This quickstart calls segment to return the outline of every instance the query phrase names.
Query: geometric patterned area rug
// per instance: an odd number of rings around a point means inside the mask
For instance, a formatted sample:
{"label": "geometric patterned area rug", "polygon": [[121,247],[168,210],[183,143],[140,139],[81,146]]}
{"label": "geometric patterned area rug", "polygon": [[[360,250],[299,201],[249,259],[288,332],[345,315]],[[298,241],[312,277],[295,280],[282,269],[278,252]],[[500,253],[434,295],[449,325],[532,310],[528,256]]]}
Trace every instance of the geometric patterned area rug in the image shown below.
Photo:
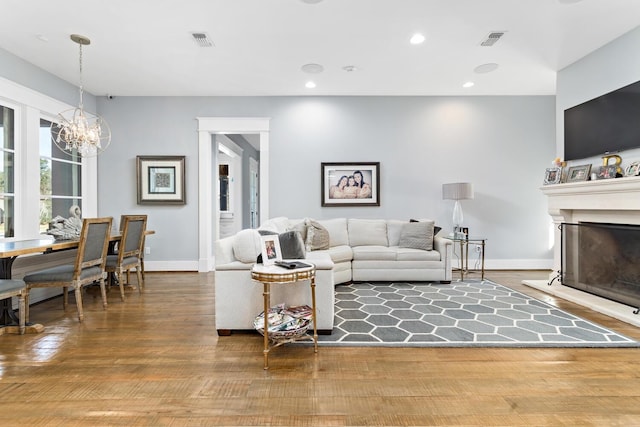
{"label": "geometric patterned area rug", "polygon": [[639,347],[640,343],[625,336],[559,309],[546,303],[488,280],[469,279],[463,282],[453,282],[449,284],[431,283],[357,283],[336,286],[335,322],[332,335],[319,335],[319,344],[329,346],[462,347]]}

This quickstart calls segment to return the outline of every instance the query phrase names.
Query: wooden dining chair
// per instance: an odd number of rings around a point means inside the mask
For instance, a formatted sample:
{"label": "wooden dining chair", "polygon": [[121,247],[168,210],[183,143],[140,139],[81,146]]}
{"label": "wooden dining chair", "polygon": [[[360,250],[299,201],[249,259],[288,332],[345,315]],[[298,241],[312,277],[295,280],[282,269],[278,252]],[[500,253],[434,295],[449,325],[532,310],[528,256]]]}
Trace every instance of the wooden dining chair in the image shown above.
{"label": "wooden dining chair", "polygon": [[[143,236],[141,245],[140,256],[141,272],[143,283],[145,280],[145,276],[144,255],[144,248],[146,237],[146,225],[145,227],[145,233],[143,233]],[[120,232],[124,231],[123,230],[124,222],[124,218],[128,215],[121,215],[120,219],[119,228]]]}
{"label": "wooden dining chair", "polygon": [[[71,264],[58,266],[26,274],[23,279],[27,285],[27,289],[49,287],[63,287],[63,308],[66,309],[68,304],[68,288],[74,289],[79,321],[82,322],[84,318],[82,299],[82,288],[97,281],[100,286],[103,308],[107,308],[105,281],[106,275],[105,268],[112,222],[112,217],[84,219],[80,236],[75,263]],[[26,320],[29,321],[29,307],[27,294],[26,303]]]}
{"label": "wooden dining chair", "polygon": [[[19,333],[24,335],[26,322],[25,304],[27,298],[28,290],[24,281],[15,279],[0,279],[0,300],[13,297],[18,297],[19,305]],[[11,302],[7,303],[11,305]]]}
{"label": "wooden dining chair", "polygon": [[122,236],[118,246],[117,254],[111,254],[107,256],[106,269],[109,274],[110,285],[113,285],[114,275],[117,276],[122,301],[125,301],[124,288],[124,278],[123,276],[126,272],[127,283],[130,283],[130,271],[135,269],[137,278],[138,290],[140,294],[144,285],[144,280],[142,274],[142,257],[147,219],[147,215],[123,215],[121,218],[121,230]]}

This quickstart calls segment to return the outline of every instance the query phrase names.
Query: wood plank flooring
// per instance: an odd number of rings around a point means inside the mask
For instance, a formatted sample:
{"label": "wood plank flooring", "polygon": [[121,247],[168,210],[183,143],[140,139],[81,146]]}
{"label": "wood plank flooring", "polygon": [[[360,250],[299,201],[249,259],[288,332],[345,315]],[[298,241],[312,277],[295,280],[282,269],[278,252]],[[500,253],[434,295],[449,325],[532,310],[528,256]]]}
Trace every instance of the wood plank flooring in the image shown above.
{"label": "wood plank flooring", "polygon": [[[63,312],[61,297],[31,307],[32,321],[45,325],[45,331],[37,335],[0,335],[0,426],[290,426],[423,426],[427,425],[526,426],[586,425],[591,426],[640,426],[640,349],[627,349],[371,348],[321,347],[315,356],[311,347],[279,347],[270,354],[270,371],[262,371],[262,338],[249,332],[220,338],[215,333],[213,273],[148,273],[143,296],[130,289],[124,304],[115,290],[109,293],[109,308],[103,312],[99,297],[85,296],[85,323],[78,324],[73,298],[67,311]],[[640,340],[640,329],[519,284],[521,280],[547,278],[548,272],[538,271],[488,272],[487,277]]]}

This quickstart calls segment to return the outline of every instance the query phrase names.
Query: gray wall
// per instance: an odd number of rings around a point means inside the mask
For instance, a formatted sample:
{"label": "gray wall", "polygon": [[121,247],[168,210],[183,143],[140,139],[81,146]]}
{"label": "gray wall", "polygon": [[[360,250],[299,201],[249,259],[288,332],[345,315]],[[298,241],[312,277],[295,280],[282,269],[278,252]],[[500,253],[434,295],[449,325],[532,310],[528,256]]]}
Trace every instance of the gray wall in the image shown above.
{"label": "gray wall", "polygon": [[[148,212],[151,226],[159,232],[148,242],[154,248],[148,260],[197,260],[197,118],[209,116],[234,117],[270,117],[270,216],[329,218],[335,217],[392,218],[431,217],[447,230],[451,228],[452,201],[441,201],[441,187],[444,182],[469,181],[475,184],[476,199],[463,202],[465,222],[473,234],[488,237],[487,257],[495,267],[522,267],[550,265],[549,224],[540,187],[544,171],[555,155],[555,97],[124,97],[111,99],[98,98],[98,109],[111,125],[113,138],[111,148],[99,157],[100,214],[117,216],[124,212]],[[320,204],[320,162],[381,161],[381,207],[322,208]],[[136,206],[135,155],[187,155],[187,206]]]}
{"label": "gray wall", "polygon": [[[557,108],[557,149],[560,156],[562,156],[564,139],[564,121],[563,110],[640,80],[640,56],[637,52],[640,45],[640,26],[582,59],[560,71],[558,77],[556,102]],[[625,167],[631,162],[640,159],[640,148],[621,153]],[[601,160],[599,156],[572,163],[577,164],[590,163],[594,165],[601,165]]]}

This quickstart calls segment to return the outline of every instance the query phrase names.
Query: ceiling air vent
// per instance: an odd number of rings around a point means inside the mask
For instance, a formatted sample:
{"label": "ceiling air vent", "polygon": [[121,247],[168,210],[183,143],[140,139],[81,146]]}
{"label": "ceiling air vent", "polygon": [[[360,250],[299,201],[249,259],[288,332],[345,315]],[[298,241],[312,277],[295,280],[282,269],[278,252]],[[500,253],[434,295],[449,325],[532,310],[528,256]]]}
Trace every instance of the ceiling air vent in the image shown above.
{"label": "ceiling air vent", "polygon": [[211,47],[214,45],[213,44],[206,33],[198,32],[191,33],[191,34],[195,42],[201,47]]}
{"label": "ceiling air vent", "polygon": [[489,47],[494,45],[505,33],[504,31],[499,31],[501,32],[493,32],[489,33],[485,39],[484,38],[480,44],[480,45]]}

